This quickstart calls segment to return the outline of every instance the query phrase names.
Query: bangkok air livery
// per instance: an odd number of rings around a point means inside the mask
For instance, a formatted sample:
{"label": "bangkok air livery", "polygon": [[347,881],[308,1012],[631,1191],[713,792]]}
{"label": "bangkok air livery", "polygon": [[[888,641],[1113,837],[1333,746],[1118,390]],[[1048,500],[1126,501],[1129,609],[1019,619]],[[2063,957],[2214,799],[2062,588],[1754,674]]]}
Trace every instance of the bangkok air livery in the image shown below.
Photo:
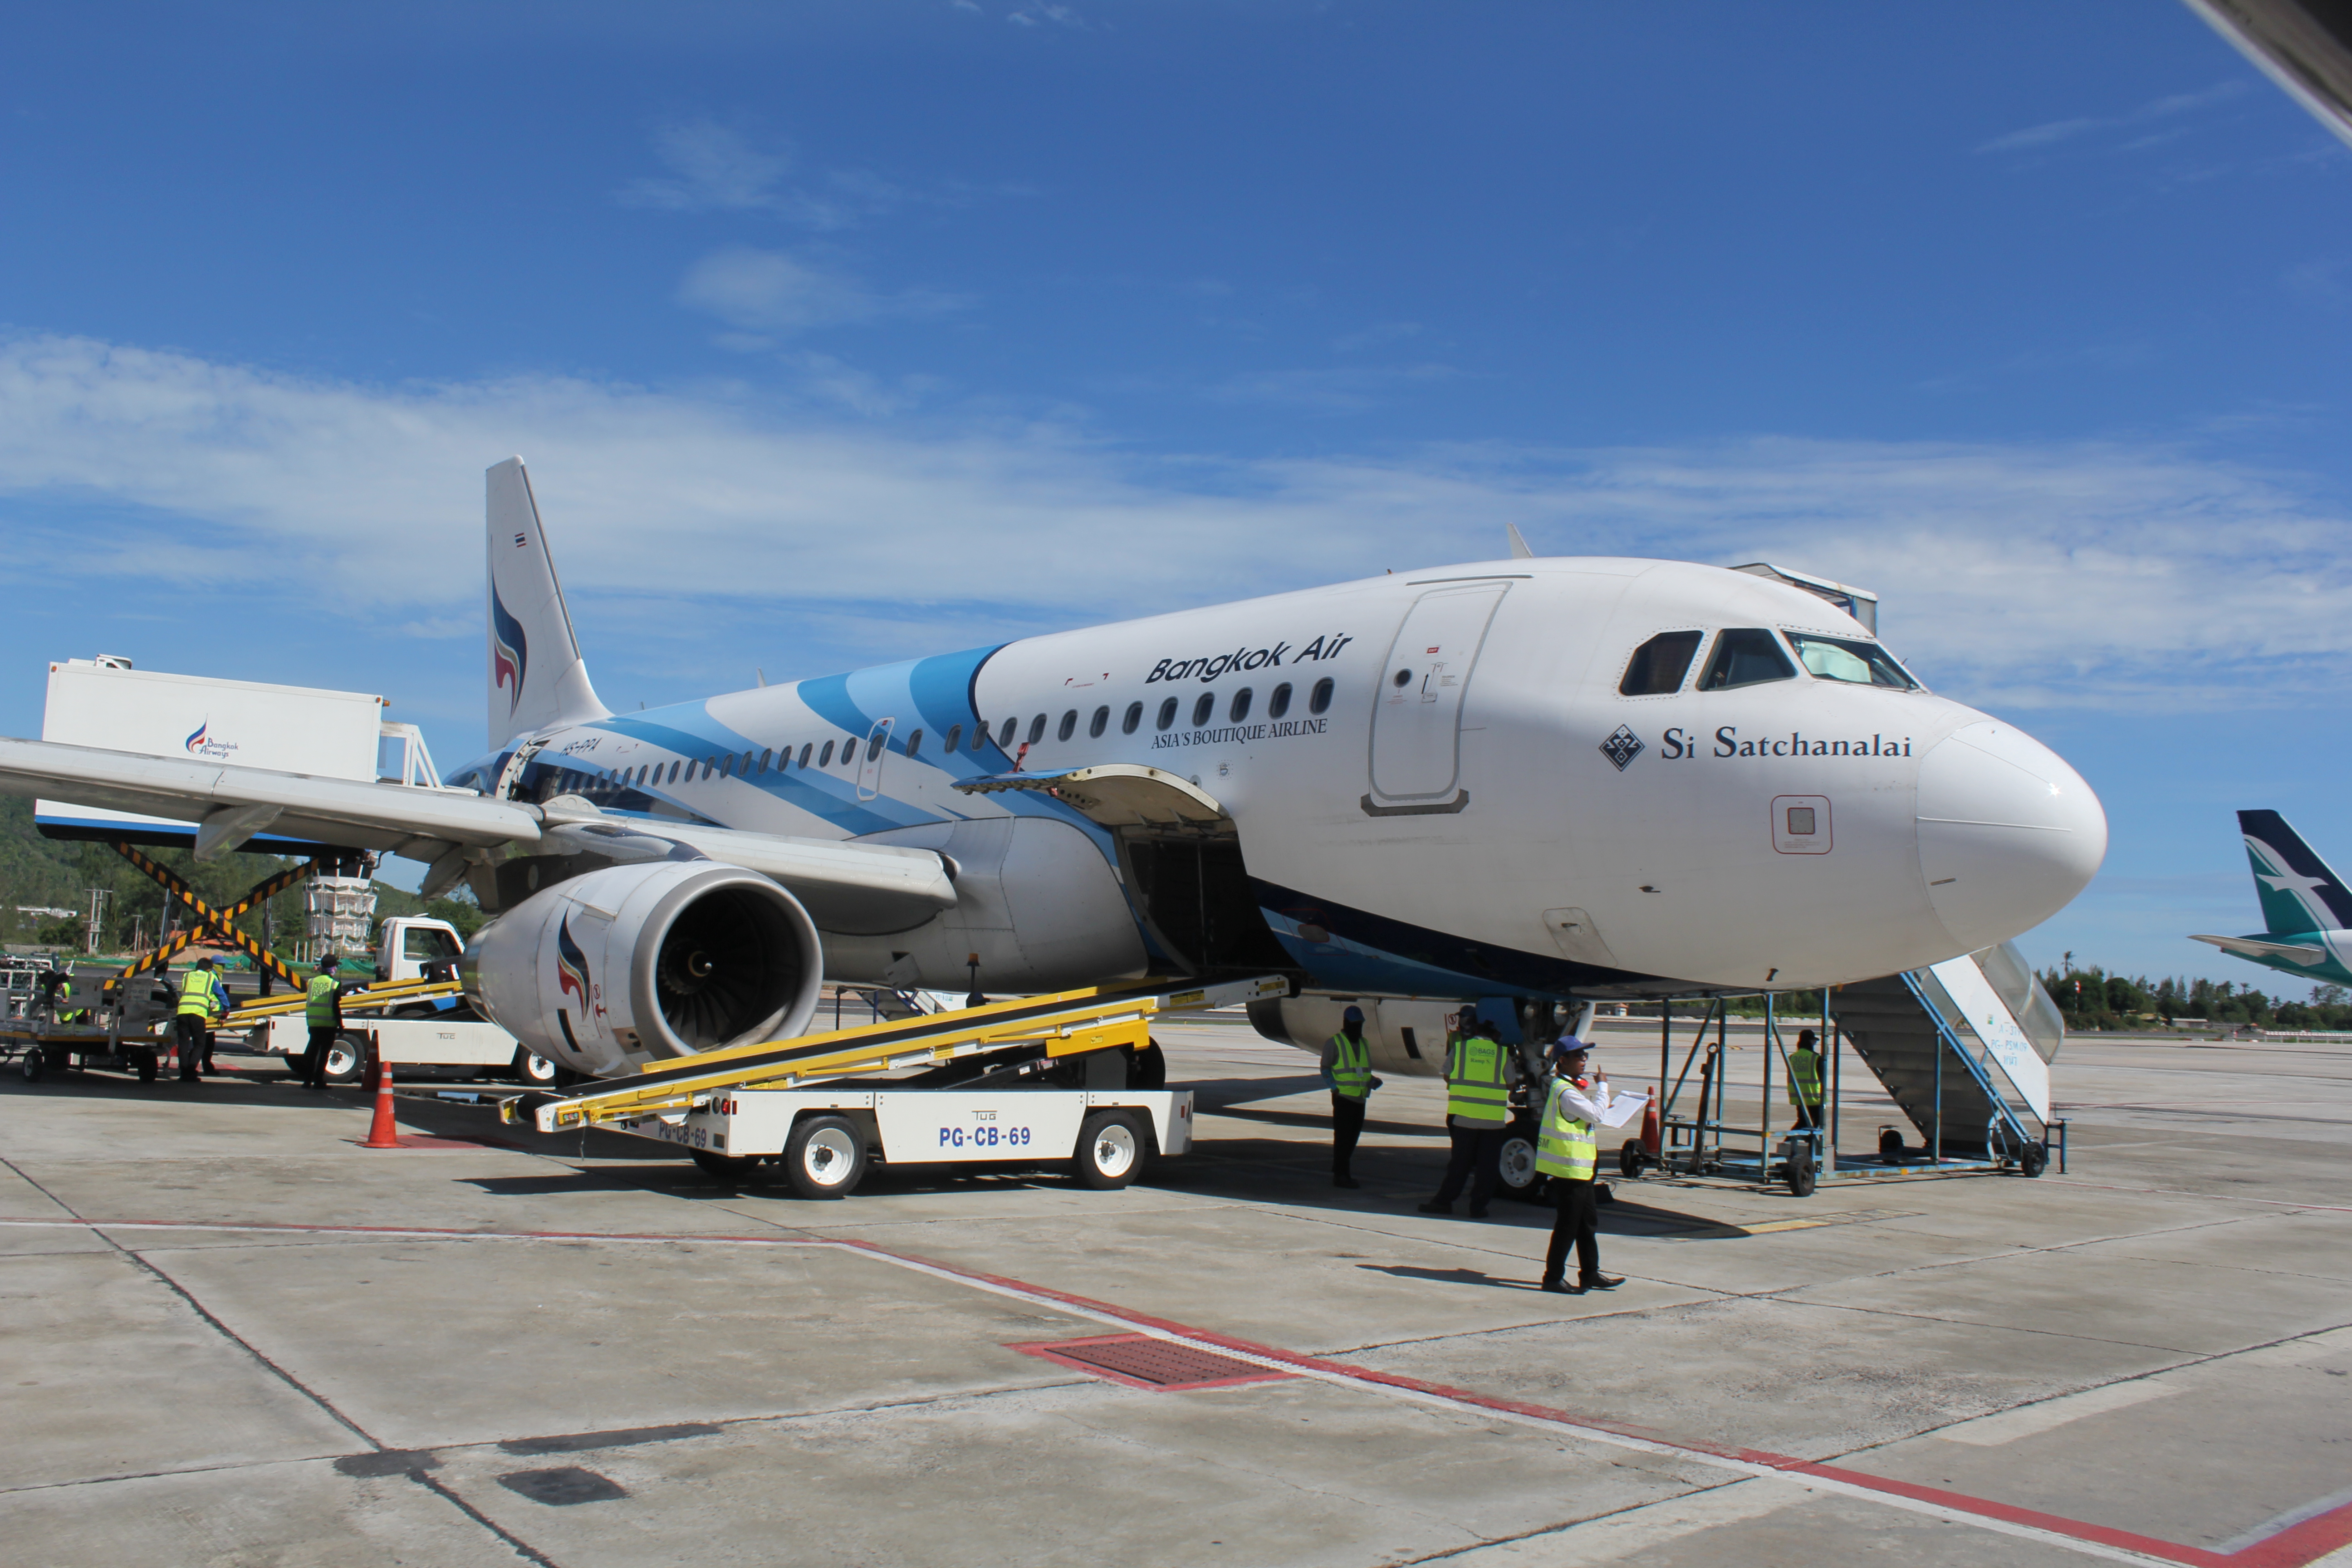
{"label": "bangkok air livery", "polygon": [[801,1031],[823,979],[1003,994],[1063,989],[1146,975],[1286,975],[1294,992],[1260,1026],[1318,1046],[1346,1000],[1367,1004],[1382,1070],[1440,1071],[1408,1024],[1475,997],[1533,1002],[1816,987],[1915,968],[2003,942],[2053,915],[2092,879],[2106,847],[2100,803],[2068,764],[2011,725],[1927,691],[1851,612],[1857,601],[1802,574],[1634,559],[1524,557],[1434,567],[730,693],[656,710],[611,714],[589,682],[521,461],[488,470],[488,752],[436,792],[24,742],[0,741],[0,789],[217,823],[206,844],[224,850],[255,831],[427,860],[427,893],[467,881],[494,919],[467,952],[469,992],[502,1026],[572,1070],[605,1076],[667,1056]]}
{"label": "bangkok air livery", "polygon": [[2322,984],[2352,984],[2352,893],[2332,869],[2274,810],[2245,810],[2237,814],[2266,925],[2264,932],[2237,937],[2200,934],[2192,937],[2259,964]]}

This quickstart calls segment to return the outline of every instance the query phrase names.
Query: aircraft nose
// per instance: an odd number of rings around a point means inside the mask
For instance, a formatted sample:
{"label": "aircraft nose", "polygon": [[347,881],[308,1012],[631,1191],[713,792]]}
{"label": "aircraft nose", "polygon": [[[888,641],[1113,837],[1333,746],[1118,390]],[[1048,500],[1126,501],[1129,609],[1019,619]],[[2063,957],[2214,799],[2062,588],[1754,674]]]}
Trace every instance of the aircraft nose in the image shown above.
{"label": "aircraft nose", "polygon": [[1919,764],[1916,802],[1919,861],[1932,905],[1948,933],[1969,952],[2019,935],[2064,907],[2091,880],[2104,858],[2108,834],[2104,811],[2085,781],[2058,755],[2008,723],[1988,720],[1966,725],[1932,747]]}

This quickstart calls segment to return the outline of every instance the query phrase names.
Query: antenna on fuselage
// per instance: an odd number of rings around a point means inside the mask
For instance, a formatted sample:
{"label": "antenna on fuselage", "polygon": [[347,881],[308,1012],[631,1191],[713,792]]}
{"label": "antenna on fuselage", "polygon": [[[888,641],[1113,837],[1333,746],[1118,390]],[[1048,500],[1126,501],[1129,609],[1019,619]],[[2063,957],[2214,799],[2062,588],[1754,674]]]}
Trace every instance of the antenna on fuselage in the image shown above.
{"label": "antenna on fuselage", "polygon": [[1507,531],[1510,549],[1509,552],[1512,559],[1533,559],[1535,554],[1515,523],[1507,522]]}

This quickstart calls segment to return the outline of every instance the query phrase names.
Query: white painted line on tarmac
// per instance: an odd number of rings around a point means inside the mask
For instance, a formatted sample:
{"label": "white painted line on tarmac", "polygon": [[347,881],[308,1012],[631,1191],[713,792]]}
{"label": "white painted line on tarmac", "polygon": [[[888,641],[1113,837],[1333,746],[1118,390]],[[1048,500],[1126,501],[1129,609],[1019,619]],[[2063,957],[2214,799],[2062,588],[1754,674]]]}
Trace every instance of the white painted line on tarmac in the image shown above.
{"label": "white painted line on tarmac", "polygon": [[1997,1447],[2066,1426],[2079,1419],[2120,1410],[2184,1392],[2183,1385],[2158,1377],[2147,1377],[2096,1387],[1937,1429],[1928,1435],[1941,1439],[1978,1447]]}

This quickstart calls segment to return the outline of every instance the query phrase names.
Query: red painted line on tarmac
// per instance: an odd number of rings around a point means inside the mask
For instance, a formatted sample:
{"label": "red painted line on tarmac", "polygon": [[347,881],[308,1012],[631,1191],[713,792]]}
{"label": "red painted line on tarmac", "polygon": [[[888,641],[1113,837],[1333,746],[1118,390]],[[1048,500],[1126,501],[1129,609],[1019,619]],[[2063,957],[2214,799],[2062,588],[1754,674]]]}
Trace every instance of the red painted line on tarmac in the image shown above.
{"label": "red painted line on tarmac", "polygon": [[[937,1261],[856,1238],[681,1233],[593,1233],[562,1231],[482,1231],[443,1227],[183,1221],[108,1221],[29,1217],[0,1219],[4,1226],[407,1237],[441,1239],[705,1243],[848,1251],[1064,1306],[1084,1313],[1322,1376],[1398,1390],[1461,1405],[1522,1416],[1570,1429],[1900,1498],[1959,1515],[2020,1527],[2194,1568],[2301,1568],[2352,1542],[2352,1502],[2294,1524],[2231,1553],[2221,1553],[1998,1501],[1766,1450],[1722,1447],[1524,1401],[1510,1400],[1271,1346],[1187,1325],[1048,1287]],[[1106,1376],[1102,1368],[1083,1365],[1080,1370]]]}

